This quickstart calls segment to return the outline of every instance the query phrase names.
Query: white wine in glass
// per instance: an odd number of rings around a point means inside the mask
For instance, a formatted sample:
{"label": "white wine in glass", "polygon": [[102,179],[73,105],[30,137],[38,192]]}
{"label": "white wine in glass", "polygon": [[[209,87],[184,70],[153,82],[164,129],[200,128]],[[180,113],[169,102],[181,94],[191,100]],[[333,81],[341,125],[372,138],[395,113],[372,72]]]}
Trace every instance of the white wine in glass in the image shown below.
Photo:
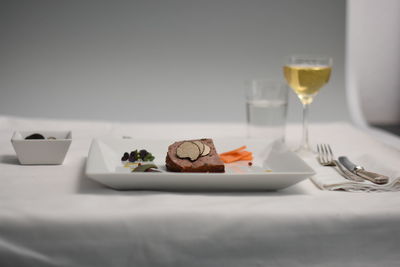
{"label": "white wine in glass", "polygon": [[314,98],[319,91],[329,80],[332,68],[332,59],[328,57],[306,56],[293,56],[288,59],[283,69],[285,78],[291,88],[292,88],[299,98],[303,106],[303,133],[301,145],[296,151],[300,153],[312,153],[312,150],[309,144],[308,133],[308,106],[312,103]]}

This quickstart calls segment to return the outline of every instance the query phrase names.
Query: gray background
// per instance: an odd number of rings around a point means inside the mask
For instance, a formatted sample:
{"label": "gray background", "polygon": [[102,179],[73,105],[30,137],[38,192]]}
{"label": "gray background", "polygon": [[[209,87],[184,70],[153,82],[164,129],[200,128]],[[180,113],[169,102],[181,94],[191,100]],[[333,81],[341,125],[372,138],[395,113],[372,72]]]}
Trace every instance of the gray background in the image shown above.
{"label": "gray background", "polygon": [[[311,107],[311,121],[348,120],[345,98],[344,77],[345,27],[345,0],[249,0],[207,0],[203,1],[185,0],[154,1],[1,1],[0,18],[0,114],[31,117],[68,118],[132,121],[206,121],[245,122],[244,81],[254,77],[270,77],[283,80],[281,67],[287,54],[330,54],[334,60],[334,70],[330,82],[320,93]],[[289,121],[301,121],[301,105],[292,92],[290,96]]]}

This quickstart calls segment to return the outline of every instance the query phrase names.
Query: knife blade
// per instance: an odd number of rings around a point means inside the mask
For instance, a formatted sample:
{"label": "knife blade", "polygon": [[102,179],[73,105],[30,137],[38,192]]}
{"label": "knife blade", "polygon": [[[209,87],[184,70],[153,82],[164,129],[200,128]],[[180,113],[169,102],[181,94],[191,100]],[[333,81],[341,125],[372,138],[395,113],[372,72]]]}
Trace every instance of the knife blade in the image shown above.
{"label": "knife blade", "polygon": [[347,157],[343,156],[342,156],[338,158],[339,162],[350,171],[355,174],[365,179],[377,184],[384,184],[388,183],[389,179],[388,177],[377,173],[366,171],[362,166],[354,164],[354,163],[350,161]]}

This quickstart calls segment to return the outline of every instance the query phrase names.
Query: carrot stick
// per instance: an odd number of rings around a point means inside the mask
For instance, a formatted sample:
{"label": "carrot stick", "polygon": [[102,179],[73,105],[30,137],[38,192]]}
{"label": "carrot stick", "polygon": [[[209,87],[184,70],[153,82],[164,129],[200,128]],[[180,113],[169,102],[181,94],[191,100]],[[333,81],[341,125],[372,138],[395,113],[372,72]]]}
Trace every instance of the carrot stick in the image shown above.
{"label": "carrot stick", "polygon": [[247,156],[252,155],[252,152],[246,151],[242,151],[244,152],[241,152],[242,157],[246,157]]}
{"label": "carrot stick", "polygon": [[221,155],[225,155],[232,154],[238,152],[247,148],[247,146],[243,145],[245,146],[242,146],[236,149],[226,152],[219,154]]}
{"label": "carrot stick", "polygon": [[243,160],[251,160],[254,158],[250,157],[248,158],[234,159],[230,158],[226,158],[220,159],[225,163],[230,163]]}
{"label": "carrot stick", "polygon": [[239,160],[232,158],[231,158],[226,158],[222,159],[224,163],[231,163]]}
{"label": "carrot stick", "polygon": [[240,159],[242,156],[240,155],[232,156],[234,155],[224,155],[219,157],[222,159],[225,159],[229,161],[231,160],[235,161]]}
{"label": "carrot stick", "polygon": [[239,153],[237,152],[233,154],[229,155],[220,155],[221,160],[225,162],[225,163],[229,163],[242,160],[252,160],[252,152],[247,151],[243,151]]}
{"label": "carrot stick", "polygon": [[243,150],[247,148],[248,147],[244,145],[236,149],[226,152],[219,154],[220,157],[223,162],[227,163],[231,163],[236,161],[247,160],[253,160],[253,157],[252,152],[247,151]]}

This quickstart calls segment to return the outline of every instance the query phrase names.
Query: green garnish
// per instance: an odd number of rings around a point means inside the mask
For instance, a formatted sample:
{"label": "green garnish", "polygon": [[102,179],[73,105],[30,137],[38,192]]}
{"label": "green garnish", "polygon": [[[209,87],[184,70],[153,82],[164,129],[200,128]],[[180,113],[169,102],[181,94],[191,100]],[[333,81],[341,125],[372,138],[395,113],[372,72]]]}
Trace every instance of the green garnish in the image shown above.
{"label": "green garnish", "polygon": [[152,161],[156,158],[150,153],[149,153],[141,160],[146,161]]}

